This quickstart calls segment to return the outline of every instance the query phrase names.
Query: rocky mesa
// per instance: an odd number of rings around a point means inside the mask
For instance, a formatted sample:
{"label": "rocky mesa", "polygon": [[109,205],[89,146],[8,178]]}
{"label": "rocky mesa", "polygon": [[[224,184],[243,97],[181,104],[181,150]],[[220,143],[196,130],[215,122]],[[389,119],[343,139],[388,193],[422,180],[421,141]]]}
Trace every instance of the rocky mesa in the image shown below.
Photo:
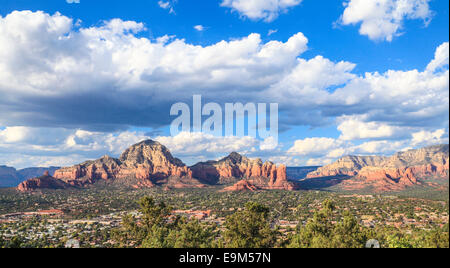
{"label": "rocky mesa", "polygon": [[346,176],[351,178],[341,182],[341,187],[347,190],[359,190],[369,188],[376,192],[391,191],[399,191],[411,186],[420,185],[438,187],[438,185],[429,179],[444,179],[448,181],[449,175],[449,145],[436,145],[418,149],[399,152],[390,157],[374,156],[346,156],[333,163],[308,174],[307,178],[311,179],[315,178],[339,176]]}

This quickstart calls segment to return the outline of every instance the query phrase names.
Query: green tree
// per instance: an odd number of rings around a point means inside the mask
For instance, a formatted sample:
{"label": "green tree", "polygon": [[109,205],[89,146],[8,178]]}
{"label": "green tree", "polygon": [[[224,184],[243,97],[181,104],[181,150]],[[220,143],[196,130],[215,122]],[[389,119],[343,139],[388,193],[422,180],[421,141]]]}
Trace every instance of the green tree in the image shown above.
{"label": "green tree", "polygon": [[223,236],[225,246],[233,248],[269,248],[274,247],[277,240],[278,233],[274,230],[271,227],[268,208],[262,205],[252,202],[246,203],[245,210],[244,210],[227,217],[225,224],[225,230]]}
{"label": "green tree", "polygon": [[325,200],[320,211],[316,212],[313,217],[304,227],[299,225],[297,229],[297,233],[291,238],[291,242],[288,246],[292,248],[359,248],[364,247],[367,237],[362,229],[364,228],[359,225],[355,217],[351,215],[348,211],[345,211],[341,217],[336,217],[341,219],[337,223],[335,218],[333,215],[333,210],[335,209],[335,205],[329,200]]}
{"label": "green tree", "polygon": [[424,240],[424,247],[429,248],[449,248],[449,233],[439,229],[437,229],[429,232],[426,236]]}
{"label": "green tree", "polygon": [[135,217],[128,215],[124,216],[122,220],[123,229],[114,231],[113,236],[120,246],[151,248],[200,248],[211,247],[215,237],[213,228],[197,221],[190,221],[176,217],[171,215],[172,208],[162,203],[157,204],[152,198],[144,197],[139,202],[140,207],[139,211],[143,214],[141,220],[137,221]]}
{"label": "green tree", "polygon": [[363,227],[359,224],[356,218],[347,211],[344,211],[342,221],[337,223],[334,228],[332,237],[333,237],[332,243],[332,247],[337,248],[360,248],[365,246],[366,241],[368,241],[368,237],[366,236],[365,232],[362,231]]}
{"label": "green tree", "polygon": [[171,245],[176,248],[208,248],[212,247],[216,235],[213,227],[206,224],[202,224],[197,220],[193,220],[191,221],[184,221],[179,224],[178,228],[171,230],[168,236],[168,241],[169,239]]}
{"label": "green tree", "polygon": [[386,246],[389,248],[414,248],[418,246],[414,246],[414,241],[408,236],[404,235],[400,233],[395,233],[397,234],[393,234],[387,235],[386,240]]}
{"label": "green tree", "polygon": [[[138,203],[140,207],[138,211],[142,213],[142,219],[139,222],[133,215],[125,215],[122,219],[122,229],[113,231],[112,237],[118,242],[120,247],[137,247],[141,246],[146,247],[163,247],[163,241],[160,241],[169,231],[164,230],[168,224],[168,220],[172,209],[161,202],[158,205],[151,197],[143,197]],[[159,240],[155,240],[159,238]]]}

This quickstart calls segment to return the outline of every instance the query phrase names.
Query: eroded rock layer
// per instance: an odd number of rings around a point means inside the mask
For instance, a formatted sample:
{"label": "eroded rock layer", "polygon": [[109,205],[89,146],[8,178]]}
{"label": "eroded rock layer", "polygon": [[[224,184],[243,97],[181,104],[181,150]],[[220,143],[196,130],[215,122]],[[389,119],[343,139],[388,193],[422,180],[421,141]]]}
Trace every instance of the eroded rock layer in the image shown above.
{"label": "eroded rock layer", "polygon": [[18,190],[22,192],[26,192],[33,191],[37,189],[64,189],[69,187],[69,185],[58,179],[56,179],[50,176],[48,172],[45,172],[43,176],[36,178],[30,179],[19,184],[17,188]]}
{"label": "eroded rock layer", "polygon": [[335,176],[349,176],[351,178],[342,182],[342,188],[349,190],[358,190],[370,188],[377,192],[388,191],[399,191],[411,186],[418,186],[422,185],[439,187],[429,179],[443,179],[448,181],[449,175],[449,145],[437,145],[414,150],[410,150],[397,153],[390,157],[366,156],[348,156],[343,158],[332,164],[328,165],[308,174],[307,178],[315,178]]}
{"label": "eroded rock layer", "polygon": [[[198,179],[203,182],[209,184],[222,184],[235,183],[240,181],[243,179],[257,188],[270,190],[274,189],[287,190],[292,190],[295,188],[293,183],[289,182],[286,175],[286,168],[283,164],[277,167],[273,162],[265,162],[263,163],[261,159],[250,159],[237,153],[231,153],[230,155],[218,161],[211,161],[199,163],[191,168],[193,172],[193,177]],[[242,181],[241,184],[237,186],[238,188],[246,184]]]}
{"label": "eroded rock layer", "polygon": [[149,188],[161,184],[167,185],[172,188],[199,187],[205,187],[192,177],[192,172],[181,160],[174,158],[167,148],[158,142],[150,140],[147,140],[130,147],[117,159],[106,156],[94,161],[88,161],[79,165],[60,169],[55,174],[55,178],[59,179],[72,186],[80,187],[93,184],[99,181],[103,181],[117,184],[121,184],[131,186],[135,188]]}
{"label": "eroded rock layer", "polygon": [[174,157],[164,145],[152,140],[147,140],[129,147],[118,159],[106,156],[94,161],[89,161],[70,167],[62,168],[56,171],[53,179],[60,183],[56,183],[48,178],[44,180],[38,178],[27,181],[20,187],[19,191],[30,191],[42,188],[51,188],[53,184],[57,189],[61,186],[68,187],[85,187],[101,182],[109,184],[130,186],[134,188],[149,188],[158,185],[163,186],[167,189],[182,188],[202,188],[211,185],[226,183],[234,183],[244,178],[250,183],[259,189],[273,189],[290,190],[294,189],[294,185],[286,180],[286,166],[278,166],[270,162],[263,163],[260,159],[249,159],[234,152],[220,161],[211,161],[198,164],[191,168],[186,166],[182,161]]}

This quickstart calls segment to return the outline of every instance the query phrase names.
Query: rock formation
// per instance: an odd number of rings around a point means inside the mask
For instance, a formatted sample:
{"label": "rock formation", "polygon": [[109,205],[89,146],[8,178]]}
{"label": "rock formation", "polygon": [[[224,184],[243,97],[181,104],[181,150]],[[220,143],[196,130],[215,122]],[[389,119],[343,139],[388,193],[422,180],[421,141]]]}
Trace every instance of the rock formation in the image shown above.
{"label": "rock formation", "polygon": [[90,161],[71,167],[61,169],[55,172],[55,178],[59,179],[72,186],[84,186],[93,184],[100,181],[131,186],[135,188],[149,188],[159,184],[164,184],[174,188],[197,187],[205,187],[200,183],[192,178],[192,172],[181,160],[174,158],[166,147],[156,141],[146,140],[130,147],[117,159],[106,156],[94,161]]}
{"label": "rock formation", "polygon": [[50,176],[48,171],[46,171],[41,177],[30,179],[19,184],[17,188],[18,191],[25,192],[29,192],[34,191],[38,189],[64,189],[70,186],[58,179],[56,179]]}
{"label": "rock formation", "polygon": [[72,167],[68,167],[60,169],[55,172],[54,177],[63,181],[70,185],[75,186],[82,186],[92,184],[99,180],[106,180],[104,181],[115,179],[116,176],[120,169],[120,164],[119,160],[112,158],[108,156],[106,156],[94,161],[88,161],[78,165]]}
{"label": "rock formation", "polygon": [[436,145],[415,150],[411,150],[397,153],[390,157],[366,156],[349,156],[342,158],[336,162],[308,174],[307,178],[315,178],[335,176],[347,176],[352,178],[342,182],[341,187],[348,190],[359,190],[367,188],[372,188],[375,192],[392,191],[399,191],[411,186],[420,185],[424,185],[433,186],[433,183],[426,181],[430,178],[439,178],[448,180],[449,176],[449,145]]}
{"label": "rock formation", "polygon": [[94,161],[89,161],[70,167],[62,168],[56,171],[52,179],[61,183],[56,183],[48,178],[44,180],[33,179],[26,182],[18,189],[36,189],[42,187],[47,188],[55,184],[55,188],[63,187],[84,187],[103,182],[108,184],[129,186],[135,188],[148,188],[160,185],[166,189],[181,188],[202,188],[208,185],[235,183],[241,180],[246,179],[238,187],[252,189],[270,189],[293,190],[295,185],[286,179],[286,167],[282,165],[278,167],[269,161],[264,163],[259,159],[249,159],[238,154],[233,153],[219,161],[210,161],[198,164],[192,167],[188,167],[180,160],[174,157],[164,145],[152,140],[146,140],[130,147],[118,159],[106,156]]}
{"label": "rock formation", "polygon": [[[250,159],[234,152],[228,156],[218,161],[211,161],[199,163],[191,167],[193,173],[193,177],[198,179],[202,182],[209,184],[222,184],[235,183],[243,179],[255,187],[262,189],[267,189],[294,190],[294,184],[288,181],[286,175],[286,168],[283,164],[278,167],[273,162],[267,162],[263,163],[261,159]],[[244,186],[245,182],[241,182],[237,187]]]}
{"label": "rock formation", "polygon": [[116,177],[120,178],[135,177],[140,180],[153,180],[156,182],[160,180],[165,180],[170,177],[185,178],[183,177],[192,178],[192,172],[181,160],[174,158],[166,147],[155,141],[148,140],[137,144],[129,148],[121,155],[120,160],[121,163],[120,170]]}
{"label": "rock formation", "polygon": [[307,175],[307,178],[313,178],[335,176],[353,176],[357,175],[360,170],[364,167],[371,166],[378,166],[387,159],[387,157],[377,156],[346,156],[333,163],[329,165],[322,167],[318,168],[317,170],[312,172]]}
{"label": "rock formation", "polygon": [[15,168],[11,167],[4,166],[0,166],[0,187],[15,187],[22,182],[26,180],[38,177],[42,175],[45,171],[49,171],[49,175],[53,175],[55,171],[60,168],[54,167],[50,167],[46,168],[42,167],[33,167],[17,170]]}
{"label": "rock formation", "polygon": [[226,192],[231,191],[254,191],[261,190],[252,184],[247,180],[242,180],[231,186],[224,188],[222,191]]}

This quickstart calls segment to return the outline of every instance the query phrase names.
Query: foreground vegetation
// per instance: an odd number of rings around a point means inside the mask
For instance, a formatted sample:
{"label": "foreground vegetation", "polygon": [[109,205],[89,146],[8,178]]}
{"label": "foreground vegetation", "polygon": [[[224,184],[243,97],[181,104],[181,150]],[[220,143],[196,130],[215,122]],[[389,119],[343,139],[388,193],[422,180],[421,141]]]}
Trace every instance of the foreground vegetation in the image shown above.
{"label": "foreground vegetation", "polygon": [[[270,191],[242,193],[221,193],[207,189],[163,191],[159,189],[136,190],[124,189],[93,189],[75,191],[54,191],[20,195],[10,190],[0,190],[0,247],[64,247],[69,238],[79,240],[82,247],[134,247],[157,248],[268,248],[276,247],[287,248],[336,248],[347,247],[356,248],[365,247],[368,240],[376,239],[382,247],[429,248],[449,247],[448,214],[448,200],[432,200],[410,197],[367,195],[350,195],[313,191],[286,192],[282,191]],[[24,211],[35,211],[42,209],[61,209],[65,214],[56,216],[36,216],[20,218],[7,218],[2,222],[2,215]],[[211,210],[211,216],[198,219],[187,214],[175,214],[173,210]]]}
{"label": "foreground vegetation", "polygon": [[114,231],[113,237],[120,241],[119,247],[170,248],[264,248],[282,247],[297,248],[363,248],[370,239],[376,239],[382,247],[391,248],[449,248],[449,235],[448,224],[443,228],[438,228],[428,231],[419,231],[407,234],[391,228],[369,229],[359,224],[356,218],[347,211],[341,213],[335,210],[334,204],[327,199],[323,204],[323,208],[314,215],[304,226],[298,225],[297,229],[291,234],[284,236],[276,227],[272,228],[272,224],[268,208],[260,204],[251,202],[247,203],[244,210],[228,216],[222,230],[213,225],[203,224],[196,220],[188,220],[184,218],[171,217],[170,210],[164,203],[156,204],[152,198],[144,198],[140,201],[142,217],[140,221],[131,216],[124,217],[124,223],[122,228]]}

